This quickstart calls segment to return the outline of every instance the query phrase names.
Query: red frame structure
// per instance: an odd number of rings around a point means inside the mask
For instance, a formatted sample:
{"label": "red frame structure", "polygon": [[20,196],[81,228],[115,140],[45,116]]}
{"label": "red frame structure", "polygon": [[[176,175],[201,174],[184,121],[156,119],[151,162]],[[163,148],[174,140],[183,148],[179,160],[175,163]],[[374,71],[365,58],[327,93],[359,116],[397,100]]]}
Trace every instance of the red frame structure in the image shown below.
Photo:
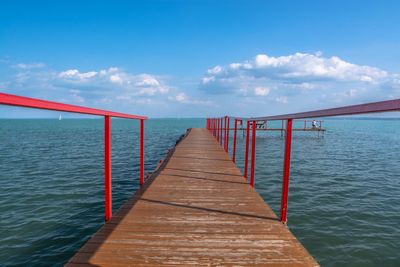
{"label": "red frame structure", "polygon": [[[251,157],[251,165],[250,182],[251,186],[255,186],[256,139],[256,121],[265,121],[282,120],[282,130],[284,127],[284,121],[286,121],[285,154],[283,165],[283,175],[280,218],[281,222],[287,223],[288,217],[288,206],[291,159],[292,136],[293,128],[293,120],[297,119],[301,119],[327,117],[363,114],[387,112],[400,111],[400,99],[392,100],[355,105],[336,108],[326,109],[306,112],[281,115],[258,117],[243,118],[237,117],[231,117],[235,120],[234,131],[234,136],[232,156],[233,162],[236,162],[236,150],[237,126],[237,122],[247,120],[245,156],[244,159],[245,163],[244,168],[244,178],[248,180],[248,169],[250,145],[250,127],[252,130]],[[208,129],[211,131],[215,131],[215,127]],[[209,125],[213,127],[213,123]]]}
{"label": "red frame structure", "polygon": [[246,134],[246,141],[245,158],[244,175],[244,176],[247,180],[248,176],[248,165],[249,149],[250,131],[250,122],[248,119],[247,123]]}
{"label": "red frame structure", "polygon": [[104,145],[105,149],[104,153],[105,183],[105,220],[107,221],[112,218],[112,117],[115,117],[129,119],[140,120],[140,178],[139,176],[140,185],[144,185],[144,177],[145,173],[144,166],[144,155],[145,151],[144,134],[144,121],[149,118],[145,116],[133,115],[92,108],[81,106],[67,104],[39,99],[25,97],[4,93],[0,93],[0,105],[5,105],[22,107],[40,109],[76,113],[100,116],[104,116]]}

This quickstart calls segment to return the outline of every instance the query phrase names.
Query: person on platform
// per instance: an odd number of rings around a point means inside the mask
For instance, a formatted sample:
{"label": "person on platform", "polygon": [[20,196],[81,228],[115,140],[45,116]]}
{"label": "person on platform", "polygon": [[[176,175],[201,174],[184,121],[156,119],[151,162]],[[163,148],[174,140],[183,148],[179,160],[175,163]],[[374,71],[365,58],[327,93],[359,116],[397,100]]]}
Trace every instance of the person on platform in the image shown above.
{"label": "person on platform", "polygon": [[315,129],[317,128],[317,122],[318,121],[314,120],[312,122],[312,128]]}

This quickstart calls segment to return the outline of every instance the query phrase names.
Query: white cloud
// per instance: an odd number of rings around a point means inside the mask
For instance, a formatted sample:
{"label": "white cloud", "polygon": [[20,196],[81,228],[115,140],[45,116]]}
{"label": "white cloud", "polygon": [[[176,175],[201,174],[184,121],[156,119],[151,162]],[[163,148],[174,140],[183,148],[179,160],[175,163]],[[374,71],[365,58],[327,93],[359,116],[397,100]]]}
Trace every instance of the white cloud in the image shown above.
{"label": "white cloud", "polygon": [[186,94],[182,93],[179,93],[179,94],[175,96],[175,100],[179,102],[186,102],[188,100]]}
{"label": "white cloud", "polygon": [[[373,82],[378,80],[387,76],[387,72],[380,70],[380,69],[368,66],[362,66],[350,63],[343,60],[338,57],[323,58],[321,54],[312,55],[314,54],[296,53],[297,54],[287,56],[273,57],[262,54],[256,56],[254,60],[250,61],[250,69],[246,64],[242,64],[239,69],[247,71],[259,72],[259,75],[264,75],[279,78],[300,78],[309,80],[320,79],[327,79],[351,81]],[[252,73],[256,75],[258,73]]]}
{"label": "white cloud", "polygon": [[59,78],[66,79],[76,80],[83,81],[87,80],[96,76],[98,73],[94,71],[92,71],[81,73],[79,70],[75,69],[71,69],[59,73],[58,76]]}
{"label": "white cloud", "polygon": [[58,78],[61,82],[78,86],[86,86],[89,84],[93,86],[103,86],[110,85],[117,86],[123,94],[131,96],[147,95],[152,96],[158,94],[165,94],[169,92],[169,87],[162,82],[158,77],[148,74],[141,74],[135,75],[124,71],[115,67],[111,67],[111,68],[94,71],[82,72],[76,69],[71,69],[58,73]]}
{"label": "white cloud", "polygon": [[171,96],[167,98],[171,101],[172,101],[184,104],[199,105],[212,105],[212,102],[203,100],[195,99],[188,97],[185,93],[181,92],[182,93],[179,93],[174,96]]}
{"label": "white cloud", "polygon": [[16,64],[12,67],[19,69],[30,69],[41,68],[45,67],[45,64],[43,63],[19,63],[17,64]]}
{"label": "white cloud", "polygon": [[255,95],[260,96],[265,96],[269,94],[271,90],[271,89],[267,87],[263,87],[259,86],[261,87],[256,87],[254,90]]}
{"label": "white cloud", "polygon": [[[111,68],[88,70],[83,70],[76,68],[67,69],[60,71],[56,71],[49,69],[15,69],[16,71],[7,83],[11,93],[82,105],[97,107],[114,110],[129,111],[136,113],[142,113],[142,108],[148,110],[153,109],[157,115],[167,114],[168,109],[174,110],[181,105],[209,105],[213,102],[192,97],[189,92],[183,92],[177,88],[170,85],[171,77],[161,76],[145,73],[134,74],[116,67],[109,67]],[[0,81],[0,86],[6,82]],[[163,112],[159,113],[161,108]]]}
{"label": "white cloud", "polygon": [[280,96],[276,98],[275,97],[275,101],[280,103],[287,104],[288,102],[288,97],[286,96]]}
{"label": "white cloud", "polygon": [[272,81],[289,81],[293,83],[305,82],[309,84],[314,81],[327,81],[331,80],[342,81],[352,81],[372,83],[380,81],[388,76],[387,72],[374,67],[357,65],[345,61],[337,57],[324,58],[319,52],[317,55],[301,53],[297,53],[292,55],[286,56],[274,57],[263,54],[258,55],[251,60],[240,63],[233,63],[225,67],[217,66],[207,71],[207,75],[203,77],[201,85],[205,89],[212,83],[227,83],[238,80],[244,82],[265,79]]}
{"label": "white cloud", "polygon": [[312,97],[315,102],[324,95],[324,101],[328,101],[331,97],[352,99],[355,101],[360,98],[369,100],[386,99],[395,95],[400,96],[400,75],[389,73],[376,67],[354,64],[335,56],[325,58],[320,51],[314,54],[302,53],[275,57],[264,54],[260,54],[249,60],[240,63],[236,62],[224,66],[218,65],[208,70],[201,80],[199,87],[205,93],[244,96],[248,97],[255,96],[267,96],[263,101],[272,101],[282,103],[289,103],[291,98],[306,97]]}
{"label": "white cloud", "polygon": [[216,66],[213,68],[208,70],[207,73],[212,75],[216,75],[220,74],[223,70],[224,69],[220,66]]}

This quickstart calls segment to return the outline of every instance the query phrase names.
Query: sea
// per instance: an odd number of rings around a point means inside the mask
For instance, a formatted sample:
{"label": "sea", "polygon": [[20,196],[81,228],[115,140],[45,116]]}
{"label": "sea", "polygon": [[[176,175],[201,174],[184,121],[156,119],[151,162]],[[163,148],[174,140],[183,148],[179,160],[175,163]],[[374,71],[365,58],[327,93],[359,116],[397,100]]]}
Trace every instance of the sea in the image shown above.
{"label": "sea", "polygon": [[[289,200],[288,226],[293,233],[322,266],[400,266],[400,119],[349,118],[327,119],[322,123],[327,132],[319,135],[315,132],[294,132]],[[58,116],[50,119],[0,119],[0,266],[63,266],[74,254],[104,223],[104,120],[91,118],[74,118],[58,120]],[[114,213],[139,188],[139,125],[137,121],[121,119],[112,119],[113,207]],[[275,212],[279,215],[283,167],[284,141],[279,130],[257,133],[256,170],[256,189]],[[206,119],[148,119],[145,128],[145,172],[152,172],[159,161],[165,157],[168,149],[173,147],[177,139],[190,127],[204,127]],[[240,130],[238,136],[238,166],[243,169],[245,140]],[[274,122],[268,127],[281,127],[280,122]],[[296,122],[293,128],[302,128],[302,122]]]}

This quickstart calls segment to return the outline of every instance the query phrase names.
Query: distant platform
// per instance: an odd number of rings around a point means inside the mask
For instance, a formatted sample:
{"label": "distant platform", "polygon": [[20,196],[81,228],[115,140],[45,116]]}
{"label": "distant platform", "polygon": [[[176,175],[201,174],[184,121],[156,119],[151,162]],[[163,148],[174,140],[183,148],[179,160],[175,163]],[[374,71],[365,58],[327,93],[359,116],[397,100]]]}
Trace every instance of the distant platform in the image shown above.
{"label": "distant platform", "polygon": [[[319,137],[321,132],[323,137],[326,130],[326,129],[322,127],[323,121],[324,120],[317,120],[319,121],[313,120],[298,120],[295,122],[300,123],[304,126],[302,127],[294,127],[293,126],[292,131],[304,132],[317,132]],[[282,137],[284,135],[283,134],[286,130],[283,120],[281,127],[271,127],[268,125],[268,121],[257,121],[256,123],[257,125],[256,130],[259,131],[277,131],[281,132]],[[247,129],[241,120],[239,126],[236,130],[242,131],[246,131]],[[236,129],[234,128],[230,128],[228,129],[233,131]]]}
{"label": "distant platform", "polygon": [[[292,131],[296,131],[317,132],[324,132],[327,130],[324,128],[293,128]],[[255,130],[260,131],[285,131],[285,128],[258,128]],[[247,129],[245,128],[238,128],[238,130],[244,131]],[[230,129],[233,130],[235,129]]]}

